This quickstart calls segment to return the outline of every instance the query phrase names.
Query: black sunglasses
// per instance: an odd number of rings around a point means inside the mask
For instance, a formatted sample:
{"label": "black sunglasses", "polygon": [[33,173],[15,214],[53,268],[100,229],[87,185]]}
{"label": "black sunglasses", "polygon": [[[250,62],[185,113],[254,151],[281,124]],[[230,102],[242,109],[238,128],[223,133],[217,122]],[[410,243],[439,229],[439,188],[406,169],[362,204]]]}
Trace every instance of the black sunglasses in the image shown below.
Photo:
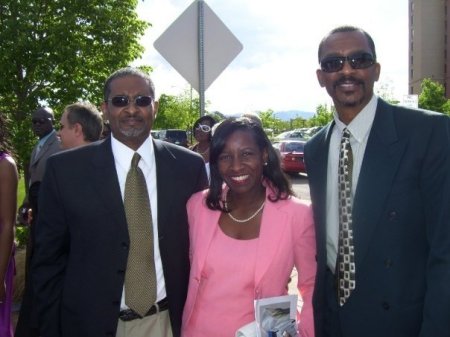
{"label": "black sunglasses", "polygon": [[33,118],[32,120],[32,124],[34,125],[39,124],[41,125],[47,123],[45,122],[51,121],[51,118]]}
{"label": "black sunglasses", "polygon": [[346,60],[353,69],[365,69],[370,67],[376,62],[374,58],[371,54],[364,52],[360,53],[355,53],[348,56],[333,56],[327,57],[321,60],[320,64],[322,71],[329,73],[337,72],[343,69]]}
{"label": "black sunglasses", "polygon": [[[117,95],[119,96],[115,96],[108,100],[108,101],[112,103],[113,106],[118,107],[125,107],[129,105],[130,103],[130,98],[127,96],[121,95]],[[149,106],[152,102],[153,100],[151,96],[144,96],[140,95],[138,96],[137,96],[132,99],[137,106],[141,107],[145,107]]]}

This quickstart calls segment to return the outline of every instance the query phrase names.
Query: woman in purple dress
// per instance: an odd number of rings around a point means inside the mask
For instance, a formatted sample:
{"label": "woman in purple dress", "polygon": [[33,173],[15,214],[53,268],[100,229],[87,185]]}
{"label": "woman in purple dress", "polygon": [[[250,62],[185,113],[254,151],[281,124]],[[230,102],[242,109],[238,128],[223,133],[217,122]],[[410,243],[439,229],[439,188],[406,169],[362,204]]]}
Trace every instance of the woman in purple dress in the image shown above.
{"label": "woman in purple dress", "polygon": [[18,174],[16,164],[11,155],[12,149],[8,141],[6,130],[5,121],[0,114],[0,336],[5,337],[13,337],[13,329],[11,319],[13,276],[15,272],[14,257],[14,228],[17,205],[17,196]]}

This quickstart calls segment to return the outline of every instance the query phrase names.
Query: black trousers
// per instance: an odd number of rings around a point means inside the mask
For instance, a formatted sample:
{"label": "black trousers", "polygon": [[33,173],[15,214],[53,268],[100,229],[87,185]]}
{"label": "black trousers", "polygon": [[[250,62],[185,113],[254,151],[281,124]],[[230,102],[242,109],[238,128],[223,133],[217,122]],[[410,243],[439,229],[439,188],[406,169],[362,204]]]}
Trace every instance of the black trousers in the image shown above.
{"label": "black trousers", "polygon": [[327,303],[325,316],[324,337],[343,337],[342,332],[339,316],[339,307],[337,295],[337,283],[335,275],[329,268],[327,268],[326,277],[326,293]]}

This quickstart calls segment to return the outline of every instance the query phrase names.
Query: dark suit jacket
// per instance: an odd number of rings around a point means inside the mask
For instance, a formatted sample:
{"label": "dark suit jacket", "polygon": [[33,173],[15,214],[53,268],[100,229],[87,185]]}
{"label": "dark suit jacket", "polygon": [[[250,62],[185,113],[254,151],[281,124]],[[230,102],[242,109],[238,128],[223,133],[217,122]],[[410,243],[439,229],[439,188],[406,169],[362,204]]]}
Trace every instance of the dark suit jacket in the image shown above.
{"label": "dark suit jacket", "polygon": [[[305,158],[316,225],[317,257],[318,266],[315,292],[313,300],[315,319],[316,337],[331,336],[340,336],[339,329],[344,337],[425,337],[450,336],[450,157],[449,118],[445,115],[393,106],[379,99],[375,117],[366,148],[354,200],[353,217],[356,269],[356,288],[344,306],[338,307],[334,290],[329,288],[335,282],[327,282],[328,275],[326,261],[326,193],[328,152],[332,123],[326,127],[308,142],[305,149]],[[326,324],[331,324],[331,333],[325,333]]]}
{"label": "dark suit jacket", "polygon": [[[109,137],[105,141],[56,155],[48,160],[46,173],[41,186],[41,196],[39,201],[40,213],[37,226],[35,255],[33,259],[33,276],[42,336],[49,337],[63,336],[84,337],[115,336],[129,248],[129,239],[125,214],[111,147],[111,141]],[[175,145],[156,140],[154,144],[156,167],[158,202],[158,236],[169,305],[169,310],[174,336],[179,336],[183,306],[186,298],[189,273],[189,244],[186,202],[193,193],[205,188],[207,183],[204,163],[201,157],[191,151]]]}

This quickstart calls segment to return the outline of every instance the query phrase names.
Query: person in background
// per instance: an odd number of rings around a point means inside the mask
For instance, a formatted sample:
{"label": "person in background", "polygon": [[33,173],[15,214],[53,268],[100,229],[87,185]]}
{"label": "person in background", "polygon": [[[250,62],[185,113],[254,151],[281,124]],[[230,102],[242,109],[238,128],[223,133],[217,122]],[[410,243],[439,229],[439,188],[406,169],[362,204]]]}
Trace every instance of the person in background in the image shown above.
{"label": "person in background", "polygon": [[[25,277],[25,287],[18,320],[15,333],[15,337],[28,337],[39,336],[37,316],[34,307],[34,294],[30,274],[31,259],[34,253],[35,229],[35,224],[38,214],[38,203],[40,192],[40,185],[45,171],[47,159],[52,155],[60,151],[61,147],[60,141],[54,128],[54,114],[52,109],[48,107],[41,107],[32,113],[32,128],[34,133],[39,139],[31,154],[30,162],[28,172],[25,172],[26,197],[22,205],[19,209],[19,217],[22,217],[21,222],[27,223],[30,227],[26,250]],[[24,217],[30,215],[30,219]]]}
{"label": "person in background", "polygon": [[192,130],[197,143],[190,147],[191,150],[197,152],[203,157],[205,164],[206,171],[209,179],[210,174],[209,165],[209,158],[211,137],[211,131],[216,122],[214,118],[208,115],[204,115],[195,121]]}
{"label": "person in background", "polygon": [[222,121],[217,128],[212,139],[210,156],[211,174],[210,189],[192,195],[187,205],[190,232],[191,268],[188,295],[183,314],[182,337],[233,337],[238,329],[255,320],[254,300],[287,294],[288,283],[294,265],[299,273],[298,288],[303,300],[299,329],[302,337],[314,337],[313,317],[311,301],[316,268],[314,228],[311,209],[307,204],[294,197],[289,181],[281,170],[279,160],[269,140],[261,127],[247,118],[232,118]]}
{"label": "person in background", "polygon": [[377,61],[374,41],[368,33],[358,27],[344,26],[333,30],[320,41],[318,52],[320,67],[317,71],[318,83],[325,88],[333,100],[336,110],[333,121],[321,130],[305,145],[305,157],[316,227],[318,269],[313,302],[317,337],[450,337],[450,149],[450,118],[443,114],[391,105],[375,95],[372,88],[380,75],[380,65]]}
{"label": "person in background", "polygon": [[152,138],[150,134],[158,109],[153,82],[148,75],[136,68],[123,68],[113,73],[105,82],[102,110],[111,127],[111,135],[102,141],[50,157],[42,184],[41,212],[37,222],[36,249],[32,269],[42,337],[96,337],[101,336],[132,337],[180,337],[182,311],[186,298],[189,273],[189,242],[186,203],[191,195],[207,186],[207,179],[202,158],[188,149]]}
{"label": "person in background", "polygon": [[5,337],[13,337],[13,329],[11,317],[13,286],[13,277],[15,273],[14,254],[15,247],[14,242],[14,227],[16,218],[17,202],[18,172],[16,164],[12,156],[13,150],[9,142],[5,120],[0,113],[0,336]]}
{"label": "person in background", "polygon": [[100,139],[104,139],[110,136],[111,132],[111,128],[110,127],[109,122],[108,122],[104,120],[103,123],[103,127],[102,132],[100,138]]}
{"label": "person in background", "polygon": [[[61,149],[64,150],[75,148],[89,144],[100,139],[103,126],[103,121],[100,113],[95,106],[88,102],[76,102],[65,107],[63,114],[60,120],[60,127],[57,133],[59,137],[61,145]],[[31,208],[28,212],[28,222],[33,221],[33,214]]]}
{"label": "person in background", "polygon": [[243,116],[240,117],[244,117],[249,119],[256,123],[262,128],[263,128],[263,124],[261,119],[259,115],[257,113],[253,112],[247,112],[241,115]]}
{"label": "person in background", "polygon": [[102,135],[103,122],[101,114],[95,106],[88,102],[78,102],[66,106],[60,121],[60,128],[58,134],[60,138],[62,149],[67,149],[74,148],[89,144],[100,139],[101,133]]}

